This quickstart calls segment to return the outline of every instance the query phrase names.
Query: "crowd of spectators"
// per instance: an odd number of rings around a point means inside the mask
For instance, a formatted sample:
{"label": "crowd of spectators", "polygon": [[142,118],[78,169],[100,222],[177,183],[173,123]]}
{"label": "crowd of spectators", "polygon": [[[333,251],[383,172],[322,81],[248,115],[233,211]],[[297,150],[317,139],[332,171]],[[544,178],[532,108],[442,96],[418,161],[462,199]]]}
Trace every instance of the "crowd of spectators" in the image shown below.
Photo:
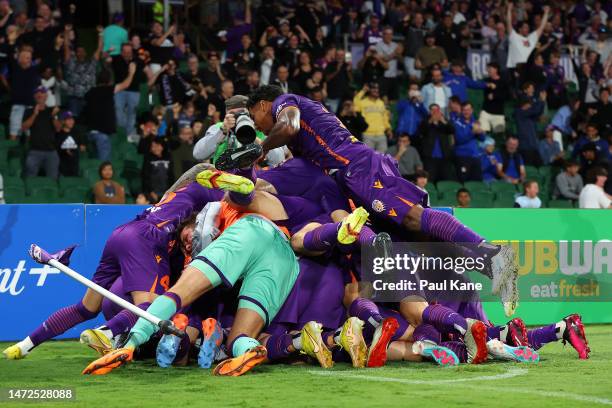
{"label": "crowd of spectators", "polygon": [[[396,158],[402,175],[425,188],[445,180],[466,184],[456,195],[459,207],[470,206],[469,183],[509,183],[523,189],[514,206],[542,207],[541,191],[556,200],[567,200],[585,207],[609,207],[612,185],[606,178],[612,162],[611,100],[612,75],[611,0],[546,2],[535,0],[512,2],[500,0],[467,1],[437,0],[338,0],[263,2],[237,0],[217,3],[231,18],[221,21],[207,49],[197,50],[188,34],[181,27],[181,10],[172,10],[173,22],[164,30],[162,1],[155,2],[153,21],[127,28],[123,14],[113,13],[110,25],[95,28],[97,41],[88,47],[80,30],[75,29],[76,6],[62,1],[37,0],[27,8],[24,1],[0,0],[0,85],[11,110],[6,124],[6,138],[24,147],[22,176],[72,177],[82,175],[79,159],[92,157],[104,162],[99,169],[100,180],[91,189],[95,202],[116,204],[131,195],[141,202],[155,202],[182,172],[200,160],[215,160],[223,150],[237,143],[230,132],[244,106],[234,95],[247,95],[261,84],[271,84],[318,101],[337,116],[359,141]],[[117,181],[117,146],[139,153],[140,182],[122,186]],[[471,48],[490,53],[485,78],[475,80],[467,59]],[[532,172],[541,167],[550,168],[551,178],[533,179]],[[560,60],[567,55],[576,77],[573,82]]]}

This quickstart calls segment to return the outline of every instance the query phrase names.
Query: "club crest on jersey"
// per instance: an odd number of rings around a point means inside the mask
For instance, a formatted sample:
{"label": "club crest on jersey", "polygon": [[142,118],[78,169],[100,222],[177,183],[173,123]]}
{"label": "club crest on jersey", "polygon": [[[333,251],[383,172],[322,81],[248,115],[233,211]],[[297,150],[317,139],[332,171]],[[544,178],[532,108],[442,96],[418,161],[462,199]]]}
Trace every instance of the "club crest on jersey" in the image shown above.
{"label": "club crest on jersey", "polygon": [[381,212],[385,211],[385,206],[383,202],[379,200],[375,199],[372,203],[372,209],[377,212],[381,213]]}
{"label": "club crest on jersey", "polygon": [[287,104],[287,102],[284,102],[280,104],[279,105],[277,108],[275,113],[275,117],[279,118],[277,117],[284,108]]}

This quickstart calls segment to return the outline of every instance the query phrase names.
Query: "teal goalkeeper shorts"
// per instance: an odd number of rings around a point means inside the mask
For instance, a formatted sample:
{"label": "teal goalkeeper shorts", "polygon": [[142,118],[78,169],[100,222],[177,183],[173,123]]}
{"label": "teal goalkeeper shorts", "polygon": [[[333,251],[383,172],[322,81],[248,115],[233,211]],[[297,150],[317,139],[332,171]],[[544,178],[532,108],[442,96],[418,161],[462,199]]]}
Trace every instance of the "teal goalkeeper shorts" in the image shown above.
{"label": "teal goalkeeper shorts", "polygon": [[295,255],[286,236],[268,220],[256,215],[249,215],[237,221],[223,232],[220,236],[198,254],[189,264],[202,272],[210,281],[214,287],[221,285],[232,287],[238,280],[244,279],[240,291],[238,308],[247,308],[255,311],[261,316],[267,326],[277,314],[291,291],[299,273],[299,266]]}

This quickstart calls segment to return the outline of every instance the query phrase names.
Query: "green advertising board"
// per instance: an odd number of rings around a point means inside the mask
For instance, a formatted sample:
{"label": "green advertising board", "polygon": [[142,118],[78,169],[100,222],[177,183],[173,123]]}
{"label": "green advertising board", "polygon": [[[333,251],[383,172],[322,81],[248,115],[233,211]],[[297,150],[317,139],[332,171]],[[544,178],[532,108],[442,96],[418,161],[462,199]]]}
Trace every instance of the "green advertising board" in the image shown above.
{"label": "green advertising board", "polygon": [[[517,250],[520,276],[519,283],[522,300],[515,314],[531,325],[553,323],[569,313],[581,313],[584,323],[612,323],[612,252],[608,241],[612,240],[612,213],[605,210],[559,209],[455,209],[455,215],[464,223],[489,240],[509,243]],[[500,303],[487,296],[483,303],[489,319],[495,323],[501,323],[507,320]]]}

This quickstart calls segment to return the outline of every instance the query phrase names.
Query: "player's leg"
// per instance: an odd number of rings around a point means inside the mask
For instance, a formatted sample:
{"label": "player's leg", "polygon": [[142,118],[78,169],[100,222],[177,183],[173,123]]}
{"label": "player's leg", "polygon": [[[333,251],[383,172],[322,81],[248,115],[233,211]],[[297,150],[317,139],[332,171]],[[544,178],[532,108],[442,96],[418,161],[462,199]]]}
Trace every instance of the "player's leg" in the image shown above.
{"label": "player's leg", "polygon": [[526,331],[530,346],[534,349],[537,350],[546,344],[560,340],[564,343],[569,342],[577,352],[580,359],[588,359],[590,351],[583,324],[581,320],[581,316],[577,314],[572,314],[567,316],[558,322],[550,325]]}
{"label": "player's leg", "polygon": [[[36,346],[63,333],[69,329],[85,321],[95,318],[100,311],[103,297],[91,289],[87,289],[83,298],[75,304],[59,309],[51,315],[23,340],[7,348],[3,352],[7,359],[22,359]],[[113,247],[109,240],[106,245],[93,281],[106,288],[110,287],[117,275],[115,262],[112,252]],[[56,253],[52,256],[61,262],[67,264],[73,248]]]}
{"label": "player's leg", "polygon": [[442,305],[438,304],[429,305],[422,299],[416,299],[411,297],[400,302],[400,314],[409,321],[411,325],[417,327],[423,324],[430,325],[442,333],[454,334],[463,336],[467,348],[468,354],[467,360],[469,363],[478,364],[486,360],[487,356],[487,349],[486,345],[487,337],[487,329],[483,322],[473,319],[467,319],[454,311]]}
{"label": "player's leg", "polygon": [[203,186],[210,189],[220,189],[228,192],[228,197],[231,201],[240,206],[247,206],[253,201],[254,193],[254,173],[253,169],[249,169],[248,173],[244,172],[240,172],[240,174],[234,174],[213,169],[208,169],[199,173],[196,177],[196,181]]}

